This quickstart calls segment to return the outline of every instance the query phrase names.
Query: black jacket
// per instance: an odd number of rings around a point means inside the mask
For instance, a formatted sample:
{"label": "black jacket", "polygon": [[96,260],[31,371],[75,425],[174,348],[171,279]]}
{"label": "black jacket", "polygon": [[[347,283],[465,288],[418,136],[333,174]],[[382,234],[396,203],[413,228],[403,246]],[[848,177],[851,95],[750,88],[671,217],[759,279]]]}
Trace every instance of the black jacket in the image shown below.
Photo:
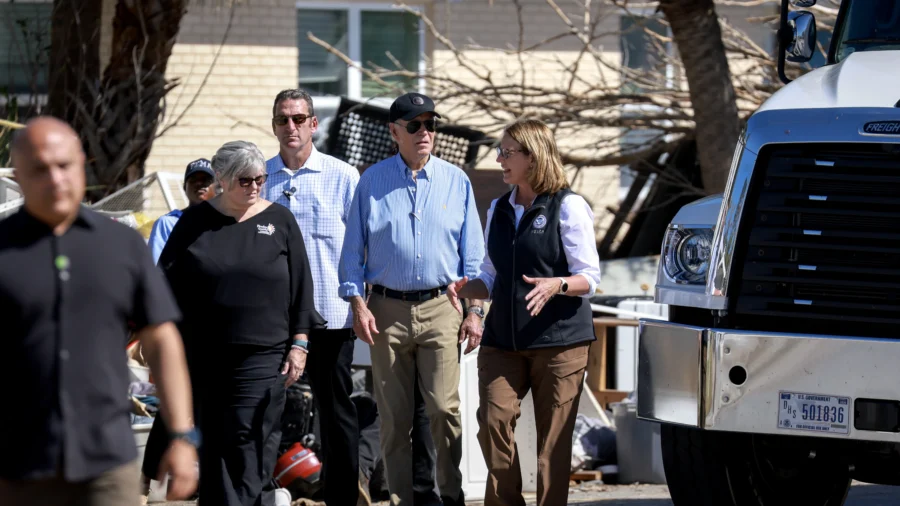
{"label": "black jacket", "polygon": [[560,209],[563,198],[572,193],[568,188],[554,194],[539,194],[532,207],[525,212],[517,230],[515,226],[515,212],[509,201],[510,192],[497,201],[490,226],[487,250],[497,272],[491,295],[492,303],[486,321],[482,344],[508,350],[519,350],[570,345],[581,342],[595,340],[591,308],[585,298],[560,295],[553,297],[536,317],[530,317],[525,296],[535,287],[522,279],[523,274],[532,277],[571,277],[560,232]]}

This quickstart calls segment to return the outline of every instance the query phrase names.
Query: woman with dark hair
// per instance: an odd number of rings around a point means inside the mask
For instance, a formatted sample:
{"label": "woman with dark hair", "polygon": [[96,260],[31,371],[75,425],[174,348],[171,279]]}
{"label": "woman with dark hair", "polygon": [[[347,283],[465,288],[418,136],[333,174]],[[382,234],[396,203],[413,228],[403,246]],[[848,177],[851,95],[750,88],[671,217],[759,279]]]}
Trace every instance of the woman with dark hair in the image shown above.
{"label": "woman with dark hair", "polygon": [[552,131],[539,120],[521,120],[507,126],[497,151],[505,182],[516,187],[491,204],[485,232],[486,252],[479,277],[470,282],[465,277],[447,290],[462,298],[492,299],[478,357],[479,392],[478,437],[489,472],[484,501],[485,506],[524,504],[520,469],[514,435],[515,423],[519,416],[521,401],[530,389],[533,396],[538,445],[537,505],[554,506],[567,504],[572,438],[590,343],[595,340],[589,298],[600,279],[599,260],[595,244],[592,211],[585,200],[570,190]]}
{"label": "woman with dark hair", "polygon": [[289,209],[260,198],[260,190],[266,179],[265,158],[253,143],[238,141],[224,144],[212,159],[212,167],[224,192],[214,198],[187,209],[177,223],[159,259],[183,313],[180,329],[185,342],[196,407],[196,422],[201,434],[199,503],[218,506],[273,506],[276,493],[272,480],[281,435],[280,426],[286,387],[298,380],[305,367],[309,331],[326,323],[314,308],[313,285],[307,255],[299,227]]}

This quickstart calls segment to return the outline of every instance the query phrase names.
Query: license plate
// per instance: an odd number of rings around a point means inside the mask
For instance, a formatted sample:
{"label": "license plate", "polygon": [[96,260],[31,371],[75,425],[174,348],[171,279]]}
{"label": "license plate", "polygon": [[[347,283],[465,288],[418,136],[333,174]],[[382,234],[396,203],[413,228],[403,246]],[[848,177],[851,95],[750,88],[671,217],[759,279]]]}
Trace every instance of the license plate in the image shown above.
{"label": "license plate", "polygon": [[851,411],[851,405],[850,398],[828,395],[788,392],[781,391],[779,395],[779,427],[783,429],[842,434],[849,434]]}

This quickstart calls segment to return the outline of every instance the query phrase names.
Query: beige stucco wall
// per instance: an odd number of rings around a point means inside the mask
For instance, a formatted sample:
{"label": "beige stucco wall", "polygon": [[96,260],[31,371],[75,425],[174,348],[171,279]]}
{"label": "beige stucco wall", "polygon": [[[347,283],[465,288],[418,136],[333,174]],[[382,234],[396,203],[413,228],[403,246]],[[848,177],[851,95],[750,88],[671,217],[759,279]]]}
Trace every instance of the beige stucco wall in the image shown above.
{"label": "beige stucco wall", "polygon": [[[583,44],[573,36],[566,36],[541,44],[569,30],[565,20],[544,0],[520,0],[521,12],[511,0],[478,1],[446,2],[434,6],[432,15],[437,27],[482,75],[489,73],[494,85],[520,83],[524,74],[526,85],[546,89],[565,89],[568,85],[574,63],[579,60],[577,75],[580,80],[610,90],[617,90],[620,84],[619,66],[622,58],[618,33],[622,10],[595,1],[589,22],[598,22],[594,33],[602,35],[593,43],[597,49],[596,55],[582,54]],[[602,235],[613,214],[606,209],[617,207],[619,196],[619,167],[584,168],[580,173],[571,172],[573,188],[587,198],[594,207],[598,236]],[[717,11],[732,25],[748,34],[752,40],[765,49],[770,49],[771,27],[757,22],[748,22],[747,17],[771,14],[769,7],[752,9],[724,6]],[[487,83],[459,64],[454,53],[437,41],[431,54],[433,71],[477,88],[485,87]],[[619,135],[617,130],[592,129],[558,138],[560,149],[573,154],[588,155],[599,139]],[[469,104],[456,102],[447,107],[456,119],[477,127],[496,126],[496,121]],[[572,0],[558,0],[558,4],[564,15],[577,27],[582,28],[585,22],[583,3]],[[514,49],[540,45],[540,50],[521,57],[503,49]],[[747,67],[746,62],[734,60],[731,64],[733,74],[742,75]],[[498,168],[494,157],[489,155],[478,166],[482,169]],[[676,86],[686,89],[686,82],[677,79]],[[643,14],[653,15],[652,9]],[[577,81],[573,90],[580,89]]]}
{"label": "beige stucco wall", "polygon": [[[187,163],[199,157],[211,158],[218,147],[230,140],[246,140],[256,143],[267,157],[277,152],[278,145],[272,134],[270,125],[272,101],[280,90],[297,86],[296,14],[294,0],[256,0],[235,7],[233,22],[224,45],[221,44],[229,21],[230,7],[200,7],[193,1],[185,17],[167,69],[168,79],[179,79],[181,84],[167,95],[166,126],[182,116],[177,125],[156,140],[146,166],[146,172],[167,171],[182,173]],[[206,84],[200,89],[205,76],[211,71]],[[217,51],[221,51],[214,67],[213,62]]]}

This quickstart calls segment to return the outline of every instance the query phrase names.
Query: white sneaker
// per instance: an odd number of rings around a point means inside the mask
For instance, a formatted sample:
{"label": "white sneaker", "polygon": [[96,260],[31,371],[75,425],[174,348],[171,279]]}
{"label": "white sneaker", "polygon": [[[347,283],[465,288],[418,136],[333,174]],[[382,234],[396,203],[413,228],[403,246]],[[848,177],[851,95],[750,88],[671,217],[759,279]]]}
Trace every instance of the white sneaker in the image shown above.
{"label": "white sneaker", "polygon": [[291,506],[292,498],[290,493],[286,488],[280,488],[275,490],[275,506]]}

